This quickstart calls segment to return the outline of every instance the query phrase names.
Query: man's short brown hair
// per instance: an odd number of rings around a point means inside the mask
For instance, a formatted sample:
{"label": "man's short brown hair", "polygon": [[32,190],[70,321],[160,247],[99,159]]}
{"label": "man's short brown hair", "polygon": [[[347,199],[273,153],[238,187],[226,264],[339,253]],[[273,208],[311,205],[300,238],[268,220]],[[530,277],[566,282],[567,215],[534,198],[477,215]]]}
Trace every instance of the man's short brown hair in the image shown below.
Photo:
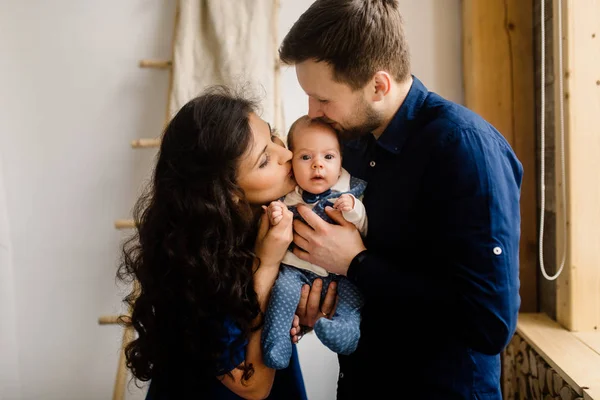
{"label": "man's short brown hair", "polygon": [[326,62],[332,66],[335,80],[347,84],[354,90],[364,87],[378,70],[388,71],[397,82],[403,82],[410,74],[410,55],[403,29],[403,23],[397,0],[316,0],[300,17],[285,37],[279,50],[280,59],[286,64],[293,65],[310,59],[320,62]]}

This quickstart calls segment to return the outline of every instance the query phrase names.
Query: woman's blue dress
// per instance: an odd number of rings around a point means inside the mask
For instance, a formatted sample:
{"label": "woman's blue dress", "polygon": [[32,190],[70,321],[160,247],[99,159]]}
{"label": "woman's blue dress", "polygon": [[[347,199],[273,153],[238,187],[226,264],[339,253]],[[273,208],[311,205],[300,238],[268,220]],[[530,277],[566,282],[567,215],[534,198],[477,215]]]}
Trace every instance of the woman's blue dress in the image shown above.
{"label": "woman's blue dress", "polygon": [[[185,394],[181,393],[183,385],[181,379],[156,378],[152,379],[145,400],[182,400],[187,397],[197,399],[232,400],[238,400],[242,399],[220,382],[215,375],[213,380],[204,381],[195,388],[193,383],[186,385]],[[271,393],[267,399],[274,400],[308,400],[298,357],[297,346],[293,344],[293,352],[288,367],[277,371]],[[246,341],[236,348],[230,347],[230,352],[234,353],[233,362],[226,362],[231,365],[225,372],[232,370],[245,359]],[[232,345],[235,339],[241,335],[241,331],[232,323],[226,323],[229,336],[223,340]],[[230,353],[222,355],[222,360],[231,360]]]}

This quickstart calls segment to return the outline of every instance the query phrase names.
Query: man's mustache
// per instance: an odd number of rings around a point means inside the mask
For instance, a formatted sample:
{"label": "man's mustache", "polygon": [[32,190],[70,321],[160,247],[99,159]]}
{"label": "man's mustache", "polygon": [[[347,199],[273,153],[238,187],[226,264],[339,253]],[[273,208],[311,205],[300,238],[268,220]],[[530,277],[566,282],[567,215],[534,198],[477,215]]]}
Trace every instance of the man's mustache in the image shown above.
{"label": "man's mustache", "polygon": [[332,124],[337,122],[332,120],[331,120],[327,118],[322,117],[318,117],[313,120],[317,121],[331,125]]}

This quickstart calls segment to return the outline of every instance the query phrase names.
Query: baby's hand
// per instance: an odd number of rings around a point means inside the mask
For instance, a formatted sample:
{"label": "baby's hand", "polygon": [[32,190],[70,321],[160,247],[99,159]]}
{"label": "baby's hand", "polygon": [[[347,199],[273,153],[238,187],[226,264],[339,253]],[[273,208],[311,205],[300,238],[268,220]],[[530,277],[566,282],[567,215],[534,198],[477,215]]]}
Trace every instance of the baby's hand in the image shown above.
{"label": "baby's hand", "polygon": [[352,195],[345,193],[347,194],[342,194],[335,202],[333,208],[345,212],[351,211],[354,207],[354,198]]}
{"label": "baby's hand", "polygon": [[268,215],[271,225],[276,225],[282,220],[283,216],[283,210],[287,207],[280,201],[274,201],[269,204],[267,211]]}

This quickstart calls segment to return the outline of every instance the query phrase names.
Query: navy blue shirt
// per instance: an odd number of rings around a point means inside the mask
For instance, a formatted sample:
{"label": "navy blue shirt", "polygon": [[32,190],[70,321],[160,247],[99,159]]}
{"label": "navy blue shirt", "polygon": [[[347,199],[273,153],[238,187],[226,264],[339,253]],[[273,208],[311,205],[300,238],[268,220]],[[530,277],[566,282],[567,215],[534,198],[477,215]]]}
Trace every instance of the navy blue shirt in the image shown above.
{"label": "navy blue shirt", "polygon": [[502,134],[477,114],[428,90],[415,76],[407,97],[388,126],[377,141],[372,134],[344,144],[343,165],[352,175],[368,181],[364,202],[369,220],[369,231],[364,243],[368,250],[363,260],[349,269],[348,276],[365,295],[360,342],[356,352],[348,356],[339,356],[338,399],[377,398],[377,393],[391,390],[409,399],[500,399],[500,354],[514,334],[520,305],[519,288],[520,192],[523,171],[521,164]]}

